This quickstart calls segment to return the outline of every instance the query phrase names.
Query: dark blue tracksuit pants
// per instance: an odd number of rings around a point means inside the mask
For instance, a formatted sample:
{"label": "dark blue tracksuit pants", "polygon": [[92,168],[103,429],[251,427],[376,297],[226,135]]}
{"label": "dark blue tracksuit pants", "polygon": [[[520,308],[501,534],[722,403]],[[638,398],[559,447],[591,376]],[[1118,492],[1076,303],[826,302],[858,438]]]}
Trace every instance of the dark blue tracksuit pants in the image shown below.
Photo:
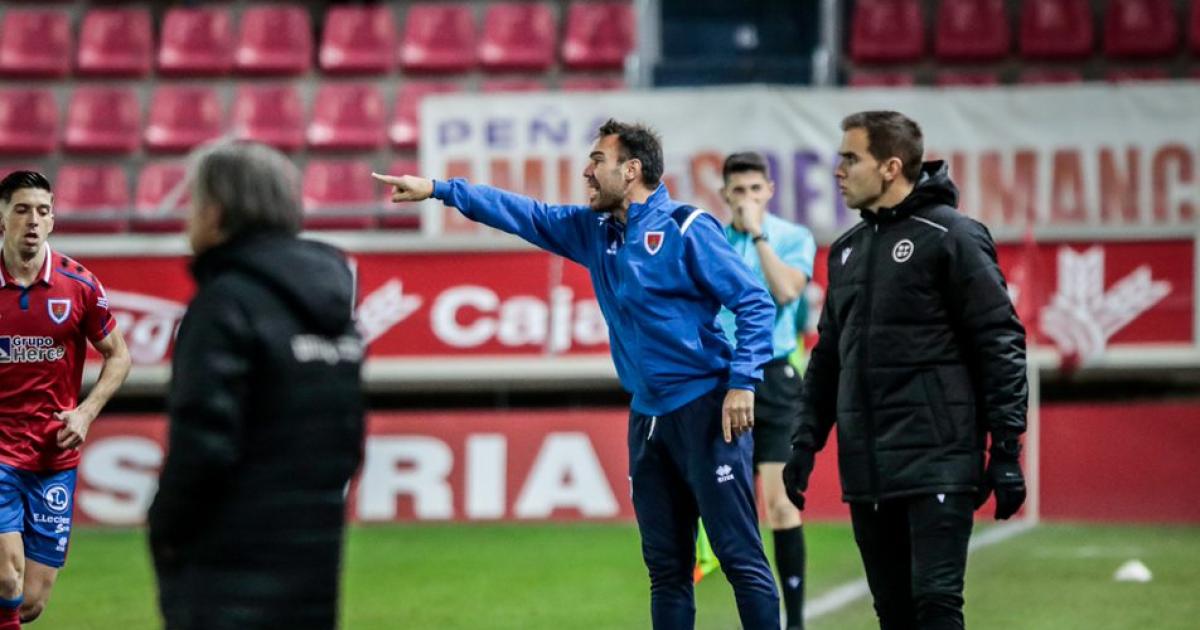
{"label": "dark blue tracksuit pants", "polygon": [[779,597],[761,542],[754,496],[751,434],[747,433],[726,444],[722,432],[722,406],[726,390],[721,387],[664,416],[651,416],[631,412],[628,436],[632,498],[642,539],[642,550],[651,580],[651,613],[654,630],[693,629],[695,616],[693,577],[698,516],[702,518],[714,551],[734,591],[741,622],[745,630],[778,629],[780,620]]}

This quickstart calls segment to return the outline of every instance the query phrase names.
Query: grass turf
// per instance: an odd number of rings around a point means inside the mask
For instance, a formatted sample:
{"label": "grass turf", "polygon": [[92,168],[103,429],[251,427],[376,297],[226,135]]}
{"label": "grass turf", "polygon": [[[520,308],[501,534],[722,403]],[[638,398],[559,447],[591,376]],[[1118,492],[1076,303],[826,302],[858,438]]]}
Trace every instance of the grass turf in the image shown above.
{"label": "grass turf", "polygon": [[[626,524],[422,525],[355,527],[349,535],[343,598],[343,627],[349,630],[412,628],[538,629],[543,628],[648,628],[648,580],[641,562],[636,528]],[[1200,528],[1107,527],[1050,525],[971,556],[967,585],[967,626],[976,629],[1001,628],[1193,628],[1200,609],[1195,590],[1200,581]],[[63,572],[47,612],[32,628],[86,630],[135,630],[159,628],[152,579],[142,531],[82,529],[74,532],[69,566]],[[848,525],[819,523],[806,525],[810,597],[862,574]],[[736,629],[736,612],[728,582],[717,572],[697,586],[698,630]],[[861,602],[810,625],[817,630],[875,628],[869,604]],[[1142,559],[1156,575],[1150,584],[1114,583],[1111,574],[1121,562],[1134,557]]]}

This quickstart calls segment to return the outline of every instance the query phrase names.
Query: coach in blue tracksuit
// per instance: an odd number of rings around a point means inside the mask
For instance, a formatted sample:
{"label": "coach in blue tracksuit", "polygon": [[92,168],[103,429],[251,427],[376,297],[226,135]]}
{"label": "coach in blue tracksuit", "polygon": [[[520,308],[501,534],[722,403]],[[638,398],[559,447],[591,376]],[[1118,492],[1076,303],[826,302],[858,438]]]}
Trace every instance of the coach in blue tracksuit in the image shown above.
{"label": "coach in blue tracksuit", "polygon": [[[597,298],[608,325],[613,358],[622,384],[633,396],[628,436],[632,495],[651,583],[651,617],[656,630],[694,627],[695,612],[692,581],[697,516],[702,516],[715,552],[732,584],[743,628],[751,630],[779,628],[778,596],[757,528],[752,469],[754,389],[762,377],[761,366],[772,358],[773,300],[726,241],[721,224],[707,212],[673,201],[661,181],[663,166],[661,142],[649,128],[609,120],[600,129],[584,173],[589,192],[589,206],[553,206],[515,194],[461,180],[438,181],[412,176],[375,176],[394,187],[393,202],[410,202],[436,197],[474,220],[519,236],[544,249],[588,267]],[[736,353],[715,321],[722,304],[736,315]]]}

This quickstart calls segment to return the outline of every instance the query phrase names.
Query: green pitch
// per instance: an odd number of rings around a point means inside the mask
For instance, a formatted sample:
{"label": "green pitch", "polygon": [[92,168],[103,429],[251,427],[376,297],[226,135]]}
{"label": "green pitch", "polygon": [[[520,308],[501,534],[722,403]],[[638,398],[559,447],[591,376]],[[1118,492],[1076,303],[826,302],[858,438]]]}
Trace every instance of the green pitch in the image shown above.
{"label": "green pitch", "polygon": [[[564,628],[615,629],[648,628],[648,580],[640,561],[638,535],[633,525],[433,525],[361,527],[351,530],[346,565],[342,627],[352,630],[415,628],[559,629]],[[1195,595],[1200,579],[1200,528],[1079,527],[1051,525],[972,555],[968,580],[968,627],[975,629],[1192,628],[1200,614],[1200,600]],[[142,532],[81,529],[74,534],[70,559],[45,615],[30,628],[86,630],[137,630],[158,628],[150,568]],[[808,524],[809,596],[863,575],[848,526],[833,524]],[[719,571],[697,586],[698,629],[726,630],[738,627],[731,591]],[[874,628],[868,604],[862,601],[809,626],[816,630]],[[1112,571],[1129,558],[1140,558],[1155,574],[1149,584],[1113,583]]]}

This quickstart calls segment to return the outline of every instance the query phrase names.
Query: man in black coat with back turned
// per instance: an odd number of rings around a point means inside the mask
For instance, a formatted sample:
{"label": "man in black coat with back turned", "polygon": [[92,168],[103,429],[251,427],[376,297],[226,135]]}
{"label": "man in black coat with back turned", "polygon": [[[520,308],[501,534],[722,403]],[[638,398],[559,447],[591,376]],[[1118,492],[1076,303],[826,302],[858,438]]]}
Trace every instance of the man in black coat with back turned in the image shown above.
{"label": "man in black coat with back turned", "polygon": [[1024,432],[1027,401],[1025,332],[1016,315],[996,260],[994,242],[984,226],[956,211],[957,193],[943,162],[922,163],[923,141],[918,125],[900,113],[863,112],[845,118],[837,177],[847,206],[861,211],[862,221],[836,241],[829,250],[829,279],[819,332],[804,381],[800,424],[784,476],[789,495],[801,510],[815,453],[823,448],[833,425],[838,424],[839,473],[881,628],[935,630],[964,627],[962,590],[973,512],[994,490],[997,520],[1011,517],[1025,500],[1025,486],[1019,463],[1020,434]]}
{"label": "man in black coat with back turned", "polygon": [[359,380],[363,345],[352,320],[354,279],[344,256],[332,247],[296,238],[302,218],[298,176],[286,157],[262,145],[225,143],[203,153],[193,167],[189,238],[197,255],[192,269],[199,287],[179,330],[168,402],[170,425],[168,453],[149,517],[151,547],[159,584],[160,604],[167,630],[328,629],[336,626],[346,487],[362,456],[363,404]]}

